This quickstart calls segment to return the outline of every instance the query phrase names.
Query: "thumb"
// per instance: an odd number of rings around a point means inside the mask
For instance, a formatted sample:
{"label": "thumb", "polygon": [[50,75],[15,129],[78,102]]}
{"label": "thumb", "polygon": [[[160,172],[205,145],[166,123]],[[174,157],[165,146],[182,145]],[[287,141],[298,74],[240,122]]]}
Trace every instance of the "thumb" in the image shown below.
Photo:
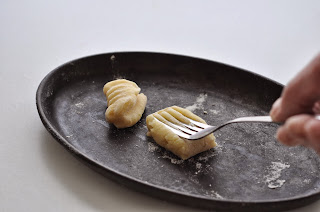
{"label": "thumb", "polygon": [[320,98],[320,53],[318,56],[313,59],[295,78],[292,79],[284,89],[280,98],[274,103],[270,112],[270,115],[274,121],[280,122],[284,122],[288,117],[299,114],[306,113],[313,113],[313,109],[314,105]]}

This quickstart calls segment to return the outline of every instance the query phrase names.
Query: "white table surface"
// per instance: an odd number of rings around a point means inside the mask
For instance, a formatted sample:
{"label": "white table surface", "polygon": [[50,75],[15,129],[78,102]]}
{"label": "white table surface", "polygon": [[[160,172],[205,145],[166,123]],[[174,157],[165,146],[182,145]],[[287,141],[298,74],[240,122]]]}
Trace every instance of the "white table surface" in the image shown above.
{"label": "white table surface", "polygon": [[[118,51],[150,51],[174,53],[195,56],[222,62],[250,70],[285,84],[319,51],[320,37],[320,1],[277,1],[163,1],[70,1],[66,0],[44,1],[2,1],[0,3],[0,87],[2,91],[1,98],[0,187],[0,211],[183,211],[198,211],[194,209],[158,200],[122,187],[88,168],[73,157],[52,138],[42,125],[36,109],[35,96],[37,87],[46,74],[61,64],[83,56],[100,53]],[[320,211],[320,201],[295,211]]]}

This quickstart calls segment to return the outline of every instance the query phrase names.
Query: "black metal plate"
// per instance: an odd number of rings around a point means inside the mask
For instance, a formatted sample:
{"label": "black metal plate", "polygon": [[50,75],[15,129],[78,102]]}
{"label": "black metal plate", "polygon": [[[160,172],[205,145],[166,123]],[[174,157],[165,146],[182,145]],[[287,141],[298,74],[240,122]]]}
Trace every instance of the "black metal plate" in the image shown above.
{"label": "black metal plate", "polygon": [[[282,85],[250,72],[216,62],[195,58],[170,54],[137,52],[119,52],[86,57],[69,62],[57,68],[44,78],[37,91],[37,105],[40,117],[47,130],[68,150],[92,168],[123,185],[159,198],[195,207],[229,211],[254,210],[270,211],[291,209],[305,205],[319,199],[319,158],[314,152],[302,147],[289,148],[281,145],[274,138],[277,124],[239,124],[227,126],[216,133],[218,146],[214,149],[200,154],[184,162],[164,149],[156,145],[151,138],[146,137],[147,130],[145,120],[147,115],[169,106],[176,105],[183,107],[191,106],[195,113],[214,126],[239,116],[262,115],[267,114],[273,102],[281,93]],[[106,99],[102,92],[103,84],[117,77],[122,77],[136,82],[148,98],[146,110],[141,120],[133,127],[119,130],[105,121]],[[272,184],[284,184],[276,189],[268,188]]]}

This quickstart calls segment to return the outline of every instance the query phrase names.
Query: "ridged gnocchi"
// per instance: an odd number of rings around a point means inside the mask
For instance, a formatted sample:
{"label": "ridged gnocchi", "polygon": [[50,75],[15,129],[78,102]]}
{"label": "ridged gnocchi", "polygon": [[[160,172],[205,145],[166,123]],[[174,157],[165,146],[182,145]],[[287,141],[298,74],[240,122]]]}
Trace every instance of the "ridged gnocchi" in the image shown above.
{"label": "ridged gnocchi", "polygon": [[117,80],[111,81],[105,84],[103,88],[103,93],[106,95],[108,107],[105,113],[106,120],[110,123],[112,123],[118,128],[123,128],[130,127],[137,123],[141,118],[146,106],[147,101],[147,97],[142,93],[140,93],[141,89],[137,85],[137,84],[131,81],[123,79],[119,79]]}
{"label": "ridged gnocchi", "polygon": [[196,140],[192,140],[184,139],[180,137],[174,133],[161,122],[170,122],[181,126],[181,122],[186,124],[190,124],[189,120],[184,117],[187,117],[191,119],[202,123],[206,123],[205,121],[188,110],[177,106],[172,106],[156,112],[147,116],[146,121],[148,129],[148,136],[152,136],[156,143],[170,151],[184,160],[189,158],[199,153],[210,149],[216,146],[214,134],[211,134],[201,139]]}

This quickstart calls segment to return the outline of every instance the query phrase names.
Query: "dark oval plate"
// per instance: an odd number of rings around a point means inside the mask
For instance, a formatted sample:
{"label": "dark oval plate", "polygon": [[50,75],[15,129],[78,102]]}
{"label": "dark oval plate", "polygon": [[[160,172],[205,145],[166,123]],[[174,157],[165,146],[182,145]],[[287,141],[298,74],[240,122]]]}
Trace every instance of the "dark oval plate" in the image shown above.
{"label": "dark oval plate", "polygon": [[[211,61],[191,57],[160,53],[134,52],[117,52],[86,57],[69,62],[54,70],[45,77],[39,86],[36,98],[39,115],[45,127],[59,143],[90,167],[121,184],[155,197],[189,206],[219,210],[246,211],[250,210],[275,211],[293,209],[318,200],[320,187],[319,157],[313,152],[303,147],[288,148],[281,146],[274,138],[277,124],[237,124],[228,126],[215,133],[218,146],[211,150],[197,155],[185,161],[181,160],[155,143],[152,138],[146,136],[147,131],[145,120],[147,115],[169,106],[176,105],[188,108],[211,124],[216,125],[236,117],[267,114],[274,100],[279,97],[283,86],[259,75],[237,68]],[[125,78],[136,82],[148,98],[146,110],[141,120],[131,128],[118,130],[113,125],[106,123],[104,115],[107,105],[102,89],[105,83],[118,77]]]}

